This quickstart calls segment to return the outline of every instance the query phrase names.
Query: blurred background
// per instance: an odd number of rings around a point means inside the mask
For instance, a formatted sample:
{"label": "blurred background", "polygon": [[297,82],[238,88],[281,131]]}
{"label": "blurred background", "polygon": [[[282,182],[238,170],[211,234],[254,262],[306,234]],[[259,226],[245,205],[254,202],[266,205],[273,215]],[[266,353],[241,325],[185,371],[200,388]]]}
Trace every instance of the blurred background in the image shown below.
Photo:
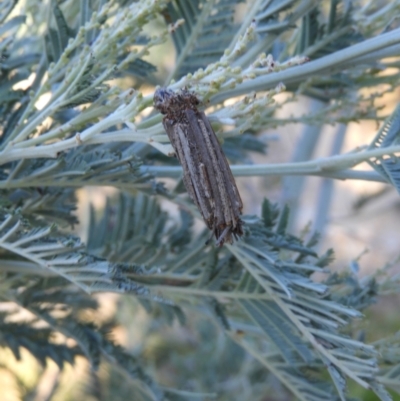
{"label": "blurred background", "polygon": [[[174,321],[171,325],[156,308],[150,314],[131,296],[121,296],[113,294],[96,295],[101,308],[90,318],[102,322],[113,322],[112,337],[143,361],[159,383],[167,388],[190,388],[203,395],[196,399],[281,401],[295,399],[270,374],[240,348],[228,339],[211,318],[195,308],[188,306],[186,326]],[[317,177],[300,177],[263,176],[248,178],[238,177],[237,181],[244,204],[244,213],[260,215],[261,201],[266,198],[281,205],[288,204],[292,211],[290,226],[293,234],[301,236],[305,231],[317,229],[321,234],[320,253],[334,245],[335,261],[330,268],[340,271],[350,267],[358,269],[359,276],[368,275],[393,262],[391,274],[400,274],[399,256],[400,252],[399,242],[400,200],[398,193],[388,185],[373,182],[329,180]],[[45,366],[40,366],[30,354],[22,349],[21,360],[17,361],[8,349],[0,349],[0,377],[1,401],[12,401],[20,399],[36,401],[103,400],[132,400],[132,382],[108,363],[102,364],[98,376],[92,373],[86,361],[78,357],[74,366],[67,365],[62,373],[50,359]],[[266,154],[249,153],[252,163],[282,163],[326,157],[334,153],[349,152],[370,142],[375,136],[379,126],[373,121],[361,121],[345,126],[311,126],[297,123],[259,133],[267,145]],[[400,329],[400,316],[398,312],[400,297],[391,295],[380,299],[368,312],[368,343]],[[157,68],[152,86],[128,79],[118,79],[111,83],[122,88],[137,87],[145,94],[152,93],[156,84],[161,84],[170,73],[175,61],[174,45],[170,41],[153,49],[146,59]],[[87,187],[77,190],[79,224],[74,230],[84,241],[87,236],[89,208],[92,204],[100,216],[108,198],[116,195],[114,188]],[[299,116],[325,107],[321,102],[301,96],[296,103],[289,103],[279,110],[279,118]],[[381,117],[389,115],[396,108],[400,92],[398,90],[379,99]],[[351,390],[352,394],[371,401],[377,399],[372,393],[354,386]],[[149,33],[159,30],[164,23],[161,19],[148,26]],[[237,20],[243,17],[244,4],[237,11]],[[14,13],[26,7],[26,2],[21,1]],[[162,208],[175,208],[169,202],[162,201]],[[361,165],[360,169],[367,169],[368,165]],[[394,400],[400,400],[400,396],[394,395]],[[287,96],[284,92],[277,99]]]}

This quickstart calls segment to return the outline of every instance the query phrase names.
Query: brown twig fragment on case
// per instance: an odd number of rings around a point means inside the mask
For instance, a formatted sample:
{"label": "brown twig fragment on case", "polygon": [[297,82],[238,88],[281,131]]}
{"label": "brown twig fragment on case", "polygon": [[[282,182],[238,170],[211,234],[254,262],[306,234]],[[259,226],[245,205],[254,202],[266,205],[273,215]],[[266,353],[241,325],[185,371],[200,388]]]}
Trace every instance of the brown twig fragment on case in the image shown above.
{"label": "brown twig fragment on case", "polygon": [[195,94],[186,90],[182,90],[178,93],[159,87],[154,94],[154,107],[164,114],[163,125],[183,169],[183,182],[191,198],[197,206],[208,228],[213,231],[218,246],[222,246],[226,242],[233,243],[232,235],[237,238],[243,234],[241,215],[243,206],[235,181],[226,158],[210,123],[205,114],[197,109],[200,102]]}

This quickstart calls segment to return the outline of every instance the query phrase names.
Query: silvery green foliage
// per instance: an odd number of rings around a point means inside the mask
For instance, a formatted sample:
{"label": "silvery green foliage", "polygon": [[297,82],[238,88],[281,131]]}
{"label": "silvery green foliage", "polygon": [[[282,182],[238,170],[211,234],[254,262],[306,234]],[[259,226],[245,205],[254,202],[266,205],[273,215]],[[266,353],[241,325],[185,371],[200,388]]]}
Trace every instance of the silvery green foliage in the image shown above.
{"label": "silvery green foliage", "polygon": [[[363,118],[378,120],[375,99],[398,85],[399,68],[396,60],[400,47],[400,32],[392,18],[400,9],[399,1],[373,2],[327,0],[318,5],[312,0],[197,1],[171,0],[48,2],[29,0],[22,4],[10,0],[0,3],[1,66],[0,75],[0,231],[2,302],[16,306],[2,313],[0,342],[19,358],[23,347],[44,365],[51,358],[61,369],[81,355],[91,362],[93,379],[100,363],[111,365],[132,382],[130,397],[137,399],[253,399],[278,390],[303,401],[348,400],[348,381],[373,390],[381,400],[391,400],[388,389],[399,392],[399,338],[393,334],[372,345],[356,334],[352,324],[362,322],[362,313],[382,291],[398,292],[398,282],[380,282],[373,276],[359,280],[352,271],[338,275],[329,272],[333,251],[320,255],[316,252],[317,234],[299,238],[288,233],[289,210],[264,201],[261,216],[245,216],[246,229],[243,241],[219,248],[204,246],[209,234],[193,228],[196,212],[179,185],[168,191],[160,182],[159,177],[180,178],[180,169],[170,156],[172,150],[158,114],[148,113],[153,94],[140,89],[155,83],[168,85],[173,91],[187,86],[202,98],[211,122],[223,138],[227,157],[239,165],[233,167],[234,175],[306,175],[387,182],[399,191],[399,109],[387,120],[373,142],[349,154],[280,165],[249,164],[249,151],[265,151],[265,144],[255,135],[264,129],[296,122],[320,124],[351,121]],[[218,324],[215,336],[230,342],[226,366],[214,372],[208,361],[192,386],[163,387],[155,380],[145,357],[138,358],[120,347],[108,334],[115,320],[96,325],[87,316],[99,307],[90,294],[97,292],[125,293],[141,302],[155,321],[186,323],[188,308]],[[87,186],[112,186],[121,192],[114,200],[110,198],[100,217],[91,212],[87,245],[65,231],[75,224],[75,188]],[[319,111],[290,119],[276,119],[277,97],[285,89],[291,94],[283,102],[293,102],[301,94],[321,100],[325,106]],[[177,54],[175,68],[161,80],[155,73],[156,67],[144,57],[171,37]],[[247,381],[251,394],[225,388],[225,371]],[[178,219],[159,207],[164,198],[181,206]],[[115,78],[131,78],[134,88],[121,91]],[[376,171],[360,171],[352,169],[366,160]],[[30,318],[15,321],[15,312],[29,310]],[[57,333],[70,341],[63,343],[52,341]],[[369,98],[357,90],[372,87]],[[391,66],[391,74],[380,74]]]}

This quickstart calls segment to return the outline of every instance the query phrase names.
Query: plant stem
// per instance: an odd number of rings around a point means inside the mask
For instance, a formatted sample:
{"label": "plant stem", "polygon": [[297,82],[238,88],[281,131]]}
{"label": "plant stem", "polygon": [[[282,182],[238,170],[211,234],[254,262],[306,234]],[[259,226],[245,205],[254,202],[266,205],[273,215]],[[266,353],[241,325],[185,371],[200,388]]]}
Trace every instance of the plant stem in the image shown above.
{"label": "plant stem", "polygon": [[394,45],[400,43],[400,28],[391,31],[364,41],[315,60],[305,64],[255,78],[238,85],[233,89],[229,89],[216,95],[211,101],[214,104],[233,97],[246,94],[255,91],[265,90],[276,87],[282,81],[287,87],[289,84],[298,83],[315,76],[323,74],[332,74],[337,71],[342,69],[342,65],[347,63],[358,64],[358,58],[365,56],[372,56],[371,52],[380,51]]}
{"label": "plant stem", "polygon": [[[333,183],[331,179],[324,178],[321,183],[319,192],[318,203],[316,209],[316,215],[314,221],[313,231],[317,231],[321,236],[326,225],[328,219],[329,211],[332,201],[333,191]],[[346,132],[346,126],[340,123],[337,128],[333,142],[331,152],[332,155],[338,154],[342,147],[344,140]]]}
{"label": "plant stem", "polygon": [[[293,231],[296,226],[301,199],[305,183],[306,176],[290,175],[286,175],[282,181],[282,204],[286,204],[290,209],[290,213],[288,225],[288,230]],[[322,130],[322,125],[313,125],[305,125],[297,141],[292,157],[292,162],[301,162],[312,159],[311,158],[320,138]],[[313,111],[313,113],[318,113],[323,110],[327,103],[311,98],[307,98],[307,109]]]}

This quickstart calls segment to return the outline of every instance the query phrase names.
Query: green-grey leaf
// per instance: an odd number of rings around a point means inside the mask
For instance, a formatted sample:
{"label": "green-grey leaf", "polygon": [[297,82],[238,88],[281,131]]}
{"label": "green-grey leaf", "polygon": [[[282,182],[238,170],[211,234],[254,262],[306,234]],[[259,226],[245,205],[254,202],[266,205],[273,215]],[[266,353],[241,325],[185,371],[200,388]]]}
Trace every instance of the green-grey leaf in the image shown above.
{"label": "green-grey leaf", "polygon": [[0,36],[2,36],[8,31],[15,27],[19,26],[24,23],[25,23],[26,19],[26,16],[22,15],[21,15],[14,17],[2,25],[0,27]]}

